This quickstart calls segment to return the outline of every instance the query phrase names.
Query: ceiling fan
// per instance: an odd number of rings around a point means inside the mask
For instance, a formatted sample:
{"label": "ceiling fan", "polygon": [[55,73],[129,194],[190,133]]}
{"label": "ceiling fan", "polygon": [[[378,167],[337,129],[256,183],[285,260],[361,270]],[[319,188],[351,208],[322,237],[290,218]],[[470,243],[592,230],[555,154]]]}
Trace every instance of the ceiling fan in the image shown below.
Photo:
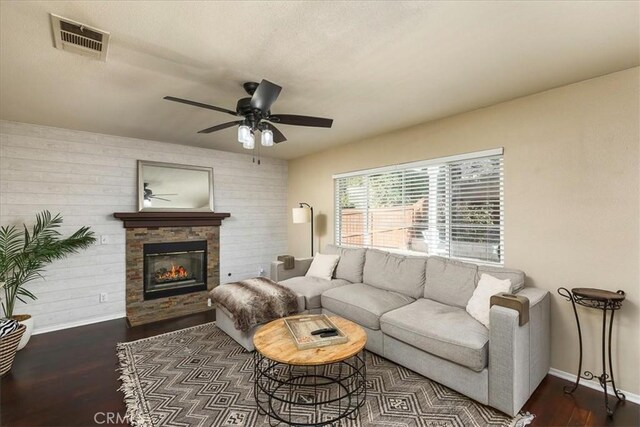
{"label": "ceiling fan", "polygon": [[210,133],[238,125],[238,141],[247,149],[255,149],[254,131],[261,131],[261,145],[267,146],[286,141],[286,137],[273,124],[277,124],[328,128],[332,126],[333,120],[325,118],[287,114],[271,114],[271,107],[278,97],[282,89],[280,86],[263,79],[260,83],[254,82],[247,82],[243,84],[243,88],[250,96],[238,100],[235,111],[220,107],[165,95],[164,99],[221,112],[242,118],[242,119],[213,126],[199,131],[198,133]]}
{"label": "ceiling fan", "polygon": [[153,192],[149,187],[149,183],[144,182],[144,201],[147,202],[151,202],[152,199],[155,199],[170,202],[171,200],[158,196],[173,196],[177,195],[177,193],[173,193],[155,194]]}

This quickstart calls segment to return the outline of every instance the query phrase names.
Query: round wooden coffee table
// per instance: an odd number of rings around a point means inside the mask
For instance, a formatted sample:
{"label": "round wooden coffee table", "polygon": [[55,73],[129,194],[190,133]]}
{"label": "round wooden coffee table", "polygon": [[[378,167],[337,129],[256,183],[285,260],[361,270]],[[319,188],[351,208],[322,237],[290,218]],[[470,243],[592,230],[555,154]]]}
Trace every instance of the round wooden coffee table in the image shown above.
{"label": "round wooden coffee table", "polygon": [[[321,426],[333,424],[344,418],[355,420],[359,415],[359,410],[366,400],[366,367],[364,349],[367,340],[366,333],[360,326],[348,320],[332,315],[330,320],[350,338],[346,343],[304,350],[298,350],[282,318],[275,320],[261,327],[255,334],[253,339],[256,350],[254,354],[254,367],[255,371],[254,394],[259,412],[268,415],[273,426],[282,423],[299,426]],[[293,317],[307,317],[310,315],[292,316]]]}

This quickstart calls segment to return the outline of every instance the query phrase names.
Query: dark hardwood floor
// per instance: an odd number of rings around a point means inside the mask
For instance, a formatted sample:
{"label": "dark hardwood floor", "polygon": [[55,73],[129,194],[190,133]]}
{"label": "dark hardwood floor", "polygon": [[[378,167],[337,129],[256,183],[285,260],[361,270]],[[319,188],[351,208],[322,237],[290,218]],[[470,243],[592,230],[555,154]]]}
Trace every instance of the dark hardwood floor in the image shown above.
{"label": "dark hardwood floor", "polygon": [[[0,410],[0,426],[77,426],[122,425],[122,423],[106,423],[108,414],[125,414],[125,407],[122,393],[117,390],[119,385],[115,347],[116,342],[130,341],[213,321],[213,311],[168,321],[128,329],[125,320],[121,319],[35,336],[31,340],[27,347],[18,353],[12,371],[1,379]],[[640,405],[629,403],[621,404],[613,419],[607,418],[603,405],[602,394],[589,388],[580,387],[573,396],[564,395],[561,388],[569,382],[548,375],[524,408],[536,416],[533,426],[640,426]],[[111,421],[117,421],[116,415],[112,415]]]}

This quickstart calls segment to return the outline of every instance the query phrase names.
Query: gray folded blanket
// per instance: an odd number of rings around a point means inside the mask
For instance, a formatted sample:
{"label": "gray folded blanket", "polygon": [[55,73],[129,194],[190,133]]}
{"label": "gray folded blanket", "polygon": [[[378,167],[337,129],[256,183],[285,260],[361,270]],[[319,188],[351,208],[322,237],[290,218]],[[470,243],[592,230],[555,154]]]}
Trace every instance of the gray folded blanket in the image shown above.
{"label": "gray folded blanket", "polygon": [[290,289],[264,277],[259,277],[217,286],[210,293],[210,297],[213,303],[221,306],[232,315],[236,329],[246,332],[254,326],[298,312],[297,295]]}

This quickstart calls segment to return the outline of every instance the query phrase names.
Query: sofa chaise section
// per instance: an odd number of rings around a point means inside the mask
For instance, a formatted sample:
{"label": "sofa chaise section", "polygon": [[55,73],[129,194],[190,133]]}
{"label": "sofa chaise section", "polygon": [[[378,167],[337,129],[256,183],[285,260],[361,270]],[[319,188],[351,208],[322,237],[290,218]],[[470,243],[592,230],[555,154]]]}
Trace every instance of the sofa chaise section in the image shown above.
{"label": "sofa chaise section", "polygon": [[304,303],[301,307],[301,312],[319,313],[322,307],[321,300],[321,296],[327,292],[351,283],[343,279],[334,279],[330,280],[314,277],[299,276],[290,278],[279,282],[281,284],[290,288],[298,295],[303,298]]}
{"label": "sofa chaise section", "polygon": [[[258,325],[254,326],[247,331],[243,331],[236,329],[233,315],[223,307],[217,304],[214,304],[215,310],[216,326],[232,338],[248,351],[253,351],[255,348],[253,342],[253,337],[258,328],[263,325]],[[297,294],[297,302],[298,312],[303,312],[305,305],[305,299],[303,295]],[[225,283],[219,286],[226,286]]]}

